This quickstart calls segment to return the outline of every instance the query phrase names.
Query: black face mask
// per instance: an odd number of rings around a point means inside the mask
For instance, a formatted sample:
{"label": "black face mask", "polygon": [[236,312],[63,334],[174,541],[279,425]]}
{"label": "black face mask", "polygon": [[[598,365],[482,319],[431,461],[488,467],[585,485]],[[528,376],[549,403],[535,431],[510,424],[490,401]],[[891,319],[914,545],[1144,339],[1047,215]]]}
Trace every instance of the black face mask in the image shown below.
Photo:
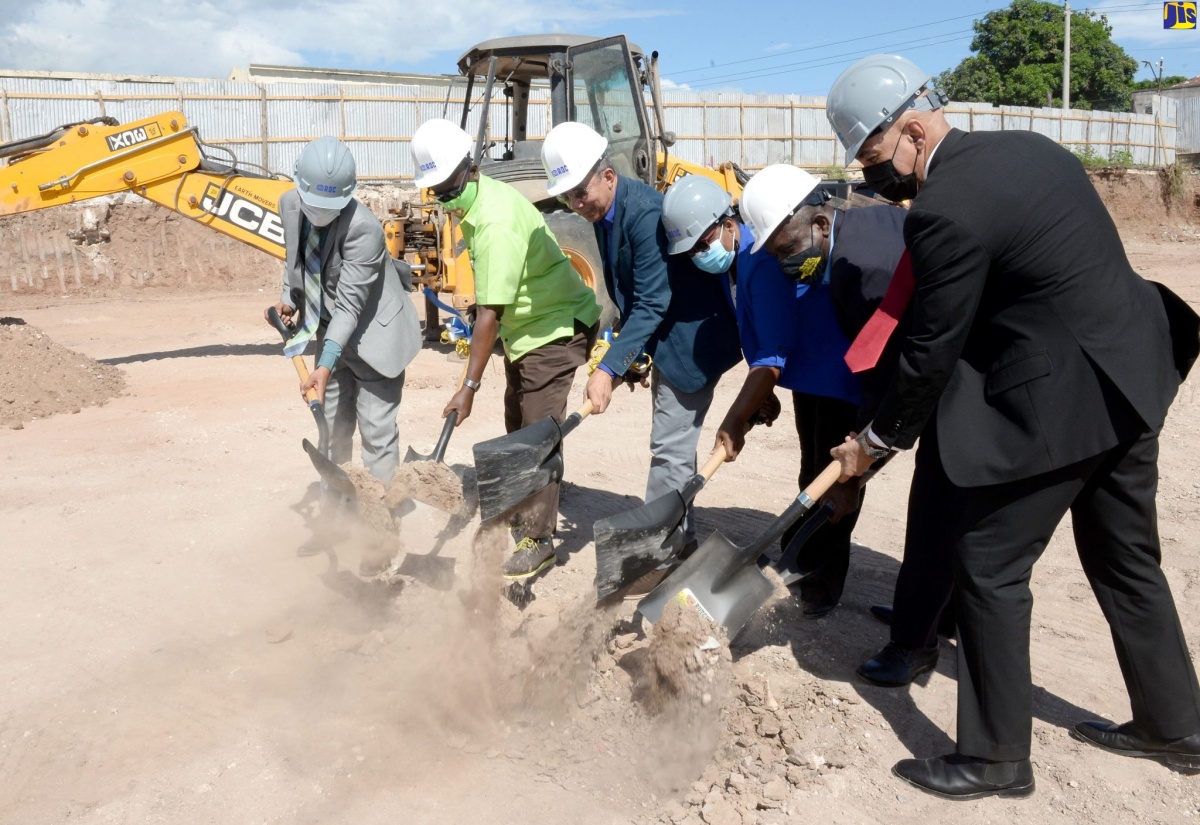
{"label": "black face mask", "polygon": [[813,240],[813,232],[810,226],[810,247],[779,260],[779,264],[784,275],[788,278],[799,283],[812,283],[820,276],[823,253]]}
{"label": "black face mask", "polygon": [[465,189],[469,179],[470,162],[468,158],[464,163],[458,181],[454,187],[448,190],[435,195],[436,200],[442,203],[446,203],[453,200],[461,195]]}
{"label": "black face mask", "polygon": [[915,170],[907,174],[899,174],[892,163],[899,146],[899,140],[889,160],[863,168],[864,181],[868,187],[889,200],[896,202],[913,199],[920,189]]}

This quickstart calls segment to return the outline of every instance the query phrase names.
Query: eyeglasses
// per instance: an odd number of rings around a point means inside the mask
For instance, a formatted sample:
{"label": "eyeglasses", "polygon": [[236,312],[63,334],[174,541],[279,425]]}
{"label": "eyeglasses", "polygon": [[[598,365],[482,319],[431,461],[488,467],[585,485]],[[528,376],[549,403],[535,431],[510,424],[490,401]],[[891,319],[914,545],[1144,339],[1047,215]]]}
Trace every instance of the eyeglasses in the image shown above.
{"label": "eyeglasses", "polygon": [[698,239],[696,243],[691,250],[687,253],[689,257],[694,257],[705,252],[719,237],[724,221],[719,221],[703,233]]}
{"label": "eyeglasses", "polygon": [[574,202],[585,199],[588,195],[591,184],[594,177],[594,171],[589,173],[580,185],[573,189],[558,195],[556,199],[562,204],[569,207]]}

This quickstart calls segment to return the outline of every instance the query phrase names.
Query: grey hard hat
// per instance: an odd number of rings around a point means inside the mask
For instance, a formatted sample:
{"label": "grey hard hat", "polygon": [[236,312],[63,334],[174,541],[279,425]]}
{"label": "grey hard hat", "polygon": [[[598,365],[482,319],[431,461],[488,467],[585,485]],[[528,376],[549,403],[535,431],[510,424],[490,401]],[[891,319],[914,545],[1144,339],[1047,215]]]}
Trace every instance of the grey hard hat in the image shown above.
{"label": "grey hard hat", "polygon": [[722,217],[731,213],[732,196],[713,181],[700,175],[687,175],[672,185],[663,199],[662,221],[668,240],[668,253],[673,255],[686,252],[693,248],[700,236]]}
{"label": "grey hard hat", "polygon": [[941,94],[930,94],[923,98],[918,97],[934,78],[907,59],[896,55],[879,54],[860,59],[845,70],[835,81],[828,94],[826,108],[827,117],[839,140],[846,150],[846,165],[852,162],[864,143],[876,129],[889,124],[909,108],[939,109],[946,101]]}
{"label": "grey hard hat", "polygon": [[354,158],[347,146],[332,136],[324,136],[313,141],[304,147],[296,164],[293,177],[301,200],[309,206],[340,210],[351,200],[356,186],[356,167]]}

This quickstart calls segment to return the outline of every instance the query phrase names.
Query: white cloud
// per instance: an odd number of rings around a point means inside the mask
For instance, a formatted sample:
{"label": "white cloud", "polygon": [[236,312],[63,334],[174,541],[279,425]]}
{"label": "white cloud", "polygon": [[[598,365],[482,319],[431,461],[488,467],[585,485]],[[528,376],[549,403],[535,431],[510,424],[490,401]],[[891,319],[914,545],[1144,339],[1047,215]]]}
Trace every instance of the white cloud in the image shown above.
{"label": "white cloud", "polygon": [[669,78],[664,77],[660,79],[661,88],[664,90],[689,90],[693,87],[686,83],[681,83],[674,81]]}
{"label": "white cloud", "polygon": [[791,48],[792,44],[788,42],[781,42],[766,46],[763,50],[766,54],[775,53],[787,50]]}
{"label": "white cloud", "polygon": [[564,3],[547,0],[463,0],[434,4],[428,0],[394,5],[358,0],[223,0],[219,2],[163,0],[0,0],[0,66],[20,69],[225,77],[232,67],[250,63],[309,64],[349,68],[375,68],[411,65],[445,51],[447,72],[460,52],[482,39],[519,33],[586,30],[612,31],[614,21],[670,13],[591,0]]}
{"label": "white cloud", "polygon": [[1158,4],[1142,10],[1130,10],[1128,0],[1107,0],[1088,9],[1103,14],[1108,7],[1114,11],[1106,16],[1112,29],[1112,39],[1130,52],[1145,46],[1190,46],[1197,42],[1197,30],[1172,30],[1163,28],[1162,5]]}

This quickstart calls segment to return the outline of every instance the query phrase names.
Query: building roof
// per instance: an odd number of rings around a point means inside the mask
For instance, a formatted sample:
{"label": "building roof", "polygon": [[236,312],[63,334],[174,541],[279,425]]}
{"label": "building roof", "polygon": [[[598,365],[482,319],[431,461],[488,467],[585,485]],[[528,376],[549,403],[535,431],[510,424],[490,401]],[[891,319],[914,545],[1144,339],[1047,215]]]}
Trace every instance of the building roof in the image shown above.
{"label": "building roof", "polygon": [[1200,87],[1200,75],[1180,83],[1176,84],[1168,88],[1171,89],[1180,89]]}

